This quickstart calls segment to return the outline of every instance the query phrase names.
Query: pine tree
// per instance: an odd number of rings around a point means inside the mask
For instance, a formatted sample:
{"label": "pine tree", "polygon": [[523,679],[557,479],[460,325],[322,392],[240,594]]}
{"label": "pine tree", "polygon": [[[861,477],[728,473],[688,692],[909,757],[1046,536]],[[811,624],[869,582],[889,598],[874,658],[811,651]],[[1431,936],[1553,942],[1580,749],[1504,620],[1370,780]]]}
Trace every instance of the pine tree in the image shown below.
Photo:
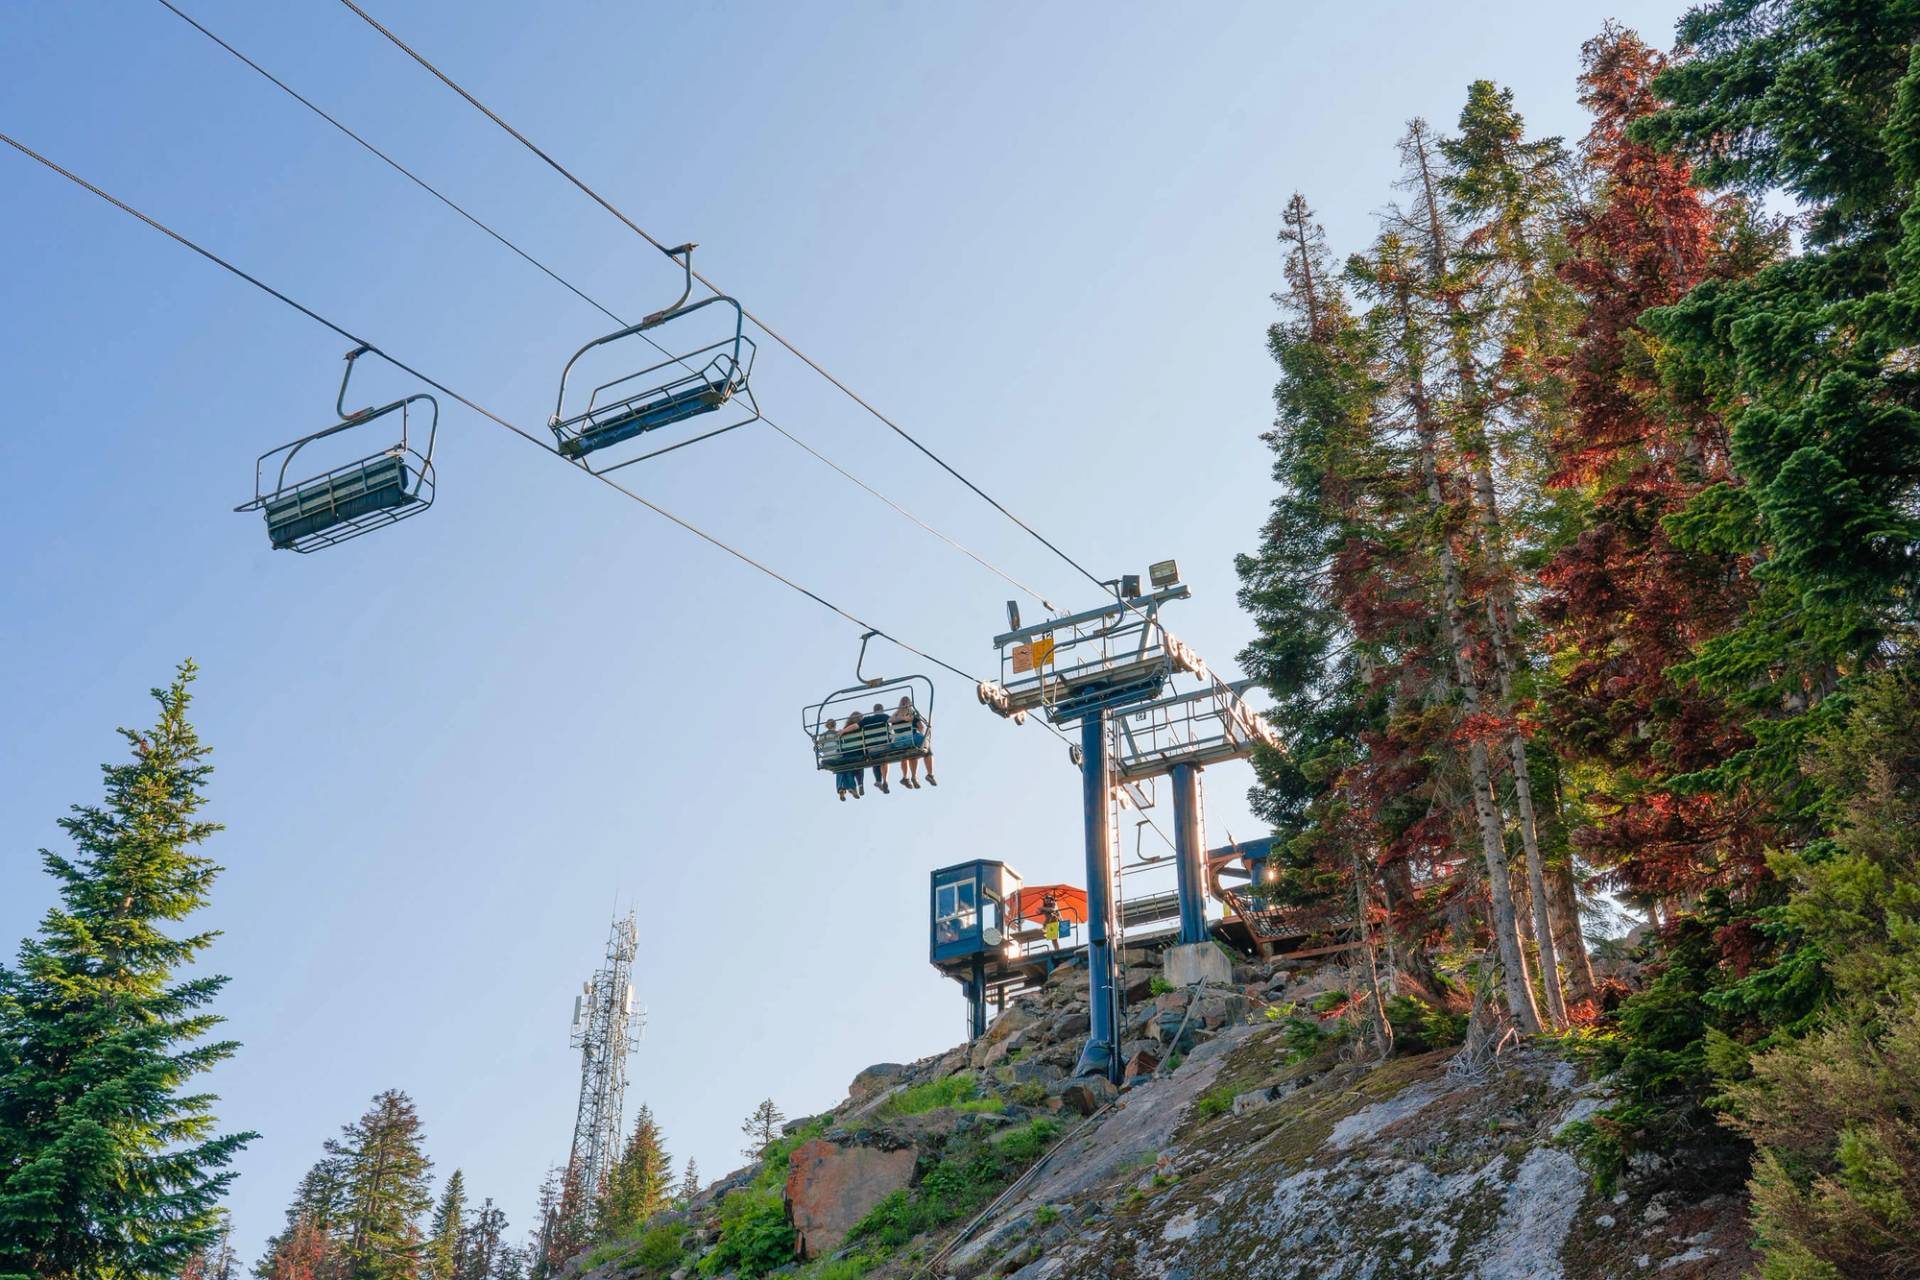
{"label": "pine tree", "polygon": [[462,1170],[455,1169],[448,1180],[432,1217],[426,1252],[426,1274],[429,1280],[455,1280],[464,1262],[466,1192]]}
{"label": "pine tree", "polygon": [[254,1276],[267,1280],[280,1274],[282,1254],[288,1251],[301,1252],[303,1273],[332,1275],[339,1261],[333,1247],[333,1231],[346,1215],[345,1161],[340,1157],[328,1156],[319,1161],[304,1174],[285,1213],[285,1229],[268,1240],[264,1257],[253,1269]]}
{"label": "pine tree", "polygon": [[595,1234],[602,1239],[625,1238],[666,1205],[672,1194],[672,1166],[650,1108],[642,1103],[624,1150],[604,1181],[595,1214]]}
{"label": "pine tree", "polygon": [[494,1280],[500,1270],[507,1223],[506,1215],[487,1197],[474,1215],[472,1222],[465,1230],[460,1251],[460,1260],[455,1272],[455,1280]]}
{"label": "pine tree", "polygon": [[230,1214],[223,1208],[218,1213],[218,1234],[211,1248],[206,1251],[206,1280],[239,1280],[240,1266],[238,1255],[232,1243],[232,1223]]}
{"label": "pine tree", "polygon": [[494,1269],[491,1275],[491,1280],[526,1280],[531,1271],[527,1249],[503,1245],[499,1251]]}
{"label": "pine tree", "polygon": [[1590,782],[1578,799],[1589,815],[1576,837],[1618,887],[1645,901],[1687,901],[1706,887],[1765,875],[1752,794],[1675,785],[1688,774],[1714,766],[1753,742],[1721,700],[1673,675],[1704,643],[1736,626],[1754,591],[1745,557],[1678,545],[1668,523],[1710,484],[1733,482],[1723,424],[1693,397],[1675,398],[1658,383],[1655,345],[1639,321],[1647,310],[1672,304],[1708,277],[1746,274],[1769,245],[1747,227],[1745,209],[1736,201],[1713,206],[1692,185],[1689,165],[1628,137],[1629,128],[1659,107],[1651,87],[1665,61],[1630,32],[1611,27],[1585,46],[1581,98],[1595,116],[1582,153],[1596,180],[1596,200],[1572,219],[1561,274],[1585,306],[1567,362],[1572,412],[1551,447],[1555,484],[1583,497],[1585,526],[1546,565],[1541,609],[1553,636],[1558,681],[1548,700],[1548,721],[1559,751]]}
{"label": "pine tree", "polygon": [[686,1162],[685,1171],[679,1187],[679,1198],[685,1202],[689,1202],[701,1192],[702,1186],[696,1161],[690,1156]]}
{"label": "pine tree", "polygon": [[302,1218],[278,1241],[266,1259],[253,1272],[261,1280],[341,1280],[345,1273],[339,1250],[328,1230]]}
{"label": "pine tree", "polygon": [[550,1168],[541,1188],[537,1210],[538,1224],[533,1230],[528,1268],[533,1280],[544,1280],[560,1273],[568,1261],[588,1246],[592,1239],[592,1199],[586,1192],[583,1172],[578,1161],[571,1161],[564,1171]]}
{"label": "pine tree", "polygon": [[216,976],[174,980],[218,935],[208,931],[175,938],[164,929],[204,906],[219,867],[194,849],[220,829],[201,817],[209,755],[187,718],[195,667],[186,661],[167,690],[154,690],[160,717],[149,731],[120,730],[133,752],[129,762],[104,767],[105,804],[77,806],[60,823],[77,850],[69,857],[41,850],[42,864],[59,884],[60,904],[47,912],[35,937],[22,943],[16,968],[0,968],[0,1270],[48,1278],[172,1276],[219,1232],[216,1205],[234,1175],[226,1165],[256,1134],[214,1135],[213,1095],[182,1092],[188,1081],[234,1053],[234,1042],[204,1040],[222,1019],[205,1010],[227,981]]}
{"label": "pine tree", "polygon": [[751,1159],[758,1159],[779,1136],[781,1127],[786,1117],[770,1097],[762,1101],[742,1124],[741,1130],[749,1139],[748,1145],[742,1149],[742,1154]]}
{"label": "pine tree", "polygon": [[433,1204],[428,1185],[431,1163],[422,1148],[423,1131],[412,1101],[401,1091],[389,1090],[375,1096],[367,1112],[325,1145],[329,1154],[341,1159],[345,1209],[337,1234],[347,1280],[413,1280],[420,1275],[425,1244],[418,1220]]}

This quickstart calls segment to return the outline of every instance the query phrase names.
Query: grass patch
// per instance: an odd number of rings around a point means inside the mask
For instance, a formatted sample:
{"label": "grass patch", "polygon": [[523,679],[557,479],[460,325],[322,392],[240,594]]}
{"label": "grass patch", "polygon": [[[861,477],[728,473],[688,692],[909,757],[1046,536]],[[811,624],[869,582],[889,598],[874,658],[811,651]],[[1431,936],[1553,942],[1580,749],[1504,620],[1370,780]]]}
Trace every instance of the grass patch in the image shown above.
{"label": "grass patch", "polygon": [[946,1106],[964,1112],[999,1112],[1004,1110],[1005,1101],[996,1096],[980,1097],[980,1081],[971,1072],[958,1072],[942,1079],[911,1086],[893,1097],[880,1109],[881,1118],[900,1118],[923,1114]]}
{"label": "grass patch", "polygon": [[1033,1225],[1038,1228],[1044,1228],[1052,1225],[1059,1220],[1061,1215],[1059,1210],[1051,1204],[1043,1204],[1033,1215]]}
{"label": "grass patch", "polygon": [[1149,985],[1149,991],[1152,996],[1159,996],[1169,994],[1176,990],[1175,986],[1163,976],[1155,975],[1150,978]]}
{"label": "grass patch", "polygon": [[605,1242],[589,1252],[586,1265],[588,1269],[596,1268],[625,1255],[631,1247],[631,1242],[623,1240]]}

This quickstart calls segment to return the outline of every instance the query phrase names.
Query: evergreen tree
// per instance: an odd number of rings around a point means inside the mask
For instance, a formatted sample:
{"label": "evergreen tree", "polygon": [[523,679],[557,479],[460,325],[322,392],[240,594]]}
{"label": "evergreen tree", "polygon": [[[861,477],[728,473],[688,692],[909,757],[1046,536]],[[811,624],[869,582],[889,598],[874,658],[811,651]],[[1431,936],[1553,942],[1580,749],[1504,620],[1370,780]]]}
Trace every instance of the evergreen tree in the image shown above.
{"label": "evergreen tree", "polygon": [[748,1145],[742,1149],[742,1154],[751,1159],[758,1159],[767,1148],[779,1137],[780,1129],[786,1117],[770,1097],[761,1102],[742,1124],[741,1130],[749,1139]]}
{"label": "evergreen tree", "polygon": [[328,1230],[302,1217],[278,1238],[267,1256],[253,1272],[260,1280],[341,1280],[344,1274],[340,1252]]}
{"label": "evergreen tree", "polygon": [[174,937],[165,930],[204,906],[219,867],[195,850],[220,828],[202,817],[208,751],[187,719],[195,667],[186,661],[167,690],[154,690],[160,717],[149,731],[120,730],[133,752],[126,763],[104,766],[105,803],[76,807],[60,824],[76,847],[71,857],[41,850],[42,864],[58,883],[60,900],[21,948],[15,968],[0,967],[0,1270],[45,1278],[173,1276],[219,1233],[216,1205],[233,1175],[227,1165],[255,1134],[214,1135],[213,1094],[184,1092],[188,1081],[233,1054],[235,1043],[204,1039],[222,1020],[206,1009],[227,980],[218,976],[175,979],[217,935],[209,931]]}
{"label": "evergreen tree", "polygon": [[401,1091],[389,1090],[375,1096],[366,1114],[343,1128],[341,1137],[327,1142],[327,1152],[341,1161],[344,1212],[337,1233],[347,1280],[413,1280],[420,1275],[425,1244],[418,1220],[433,1204],[428,1185],[431,1163],[422,1149],[423,1131],[412,1101]]}
{"label": "evergreen tree", "polygon": [[463,1172],[456,1168],[449,1178],[433,1214],[426,1251],[426,1274],[429,1280],[456,1280],[464,1262],[466,1197]]}
{"label": "evergreen tree", "polygon": [[690,1156],[686,1162],[685,1171],[679,1187],[679,1198],[683,1201],[690,1202],[703,1189],[696,1161]]}
{"label": "evergreen tree", "polygon": [[[267,1252],[252,1270],[262,1280],[273,1280],[289,1267],[299,1269],[301,1276],[332,1276],[338,1269],[338,1256],[334,1250],[334,1230],[346,1217],[346,1161],[337,1155],[329,1155],[302,1174],[291,1203],[286,1208],[286,1227],[267,1241]],[[283,1260],[281,1255],[298,1255],[298,1261]]]}
{"label": "evergreen tree", "polygon": [[456,1280],[494,1280],[500,1271],[507,1223],[506,1215],[488,1197],[474,1215],[472,1222],[465,1230],[461,1246],[459,1263],[454,1274]]}
{"label": "evergreen tree", "polygon": [[666,1205],[672,1195],[672,1167],[650,1108],[643,1104],[621,1156],[604,1180],[595,1216],[595,1234],[602,1239],[625,1238]]}
{"label": "evergreen tree", "polygon": [[592,1200],[585,1188],[583,1171],[577,1161],[571,1161],[565,1170],[550,1169],[540,1191],[538,1210],[539,1222],[533,1233],[528,1268],[533,1280],[543,1280],[559,1274],[568,1261],[588,1246],[592,1239]]}

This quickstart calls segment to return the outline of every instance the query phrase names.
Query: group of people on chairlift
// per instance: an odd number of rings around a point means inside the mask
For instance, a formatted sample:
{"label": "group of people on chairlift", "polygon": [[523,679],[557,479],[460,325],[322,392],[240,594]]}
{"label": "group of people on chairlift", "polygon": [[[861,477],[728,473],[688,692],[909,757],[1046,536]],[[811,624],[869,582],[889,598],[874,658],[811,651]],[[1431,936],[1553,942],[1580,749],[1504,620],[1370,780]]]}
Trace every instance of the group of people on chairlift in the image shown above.
{"label": "group of people on chairlift", "polygon": [[[906,695],[891,712],[878,701],[867,715],[849,715],[839,722],[828,718],[819,731],[818,741],[823,759],[835,756],[860,757],[871,741],[870,730],[885,728],[887,749],[914,747],[917,741],[918,749],[900,759],[902,786],[918,790],[921,765],[924,760],[926,783],[937,786],[930,745],[930,725]],[[850,795],[857,799],[865,795],[864,766],[858,764],[835,772],[837,798],[844,802]],[[891,792],[888,780],[889,760],[881,760],[872,765],[875,786],[883,793]]]}

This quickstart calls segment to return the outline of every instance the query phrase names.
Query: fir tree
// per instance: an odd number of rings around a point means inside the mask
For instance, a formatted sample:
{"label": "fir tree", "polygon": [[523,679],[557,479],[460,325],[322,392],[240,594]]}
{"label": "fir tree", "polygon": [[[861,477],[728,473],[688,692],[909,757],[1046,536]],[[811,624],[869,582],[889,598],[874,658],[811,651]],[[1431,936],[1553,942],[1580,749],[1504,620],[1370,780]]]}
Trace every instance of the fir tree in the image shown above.
{"label": "fir tree", "polygon": [[216,976],[175,979],[217,935],[208,931],[175,938],[165,930],[204,906],[219,867],[195,850],[220,828],[202,817],[208,753],[187,718],[195,667],[186,661],[168,689],[154,691],[160,717],[149,731],[120,730],[133,752],[128,762],[104,767],[105,803],[79,806],[60,823],[77,850],[68,857],[41,850],[42,864],[58,883],[60,897],[11,968],[0,968],[0,1270],[45,1278],[173,1276],[218,1234],[217,1203],[234,1174],[225,1167],[254,1134],[214,1135],[213,1094],[184,1092],[188,1081],[234,1053],[235,1043],[204,1039],[222,1020],[206,1009],[227,980]]}
{"label": "fir tree", "polygon": [[696,1161],[690,1156],[686,1163],[678,1194],[681,1201],[690,1202],[703,1189]]}
{"label": "fir tree", "polygon": [[347,1280],[415,1280],[422,1268],[424,1241],[418,1220],[434,1203],[427,1186],[432,1164],[422,1149],[423,1131],[413,1104],[406,1094],[391,1089],[375,1096],[366,1114],[343,1128],[340,1138],[327,1142],[327,1152],[341,1160],[345,1212],[337,1232]]}
{"label": "fir tree", "polygon": [[253,1272],[261,1280],[341,1280],[345,1273],[338,1248],[328,1230],[302,1218],[279,1238],[267,1257]]}
{"label": "fir tree", "polygon": [[507,1225],[506,1215],[488,1197],[475,1213],[471,1224],[465,1230],[460,1251],[460,1260],[455,1272],[455,1280],[494,1280],[500,1269]]}
{"label": "fir tree", "polygon": [[741,1130],[749,1139],[747,1146],[742,1149],[742,1154],[751,1159],[758,1159],[779,1136],[780,1128],[786,1117],[770,1097],[761,1102],[741,1125]]}
{"label": "fir tree", "polygon": [[565,1170],[550,1169],[540,1191],[538,1207],[538,1224],[533,1232],[528,1267],[533,1280],[542,1280],[559,1274],[569,1260],[588,1246],[592,1238],[592,1200],[585,1189],[583,1172],[578,1161],[571,1161]]}
{"label": "fir tree", "polygon": [[595,1215],[595,1234],[604,1239],[624,1238],[666,1205],[672,1194],[672,1167],[650,1108],[643,1104],[621,1155],[604,1180]]}
{"label": "fir tree", "polygon": [[429,1280],[455,1280],[464,1262],[466,1193],[462,1170],[455,1169],[448,1180],[432,1217],[426,1252],[426,1274]]}

